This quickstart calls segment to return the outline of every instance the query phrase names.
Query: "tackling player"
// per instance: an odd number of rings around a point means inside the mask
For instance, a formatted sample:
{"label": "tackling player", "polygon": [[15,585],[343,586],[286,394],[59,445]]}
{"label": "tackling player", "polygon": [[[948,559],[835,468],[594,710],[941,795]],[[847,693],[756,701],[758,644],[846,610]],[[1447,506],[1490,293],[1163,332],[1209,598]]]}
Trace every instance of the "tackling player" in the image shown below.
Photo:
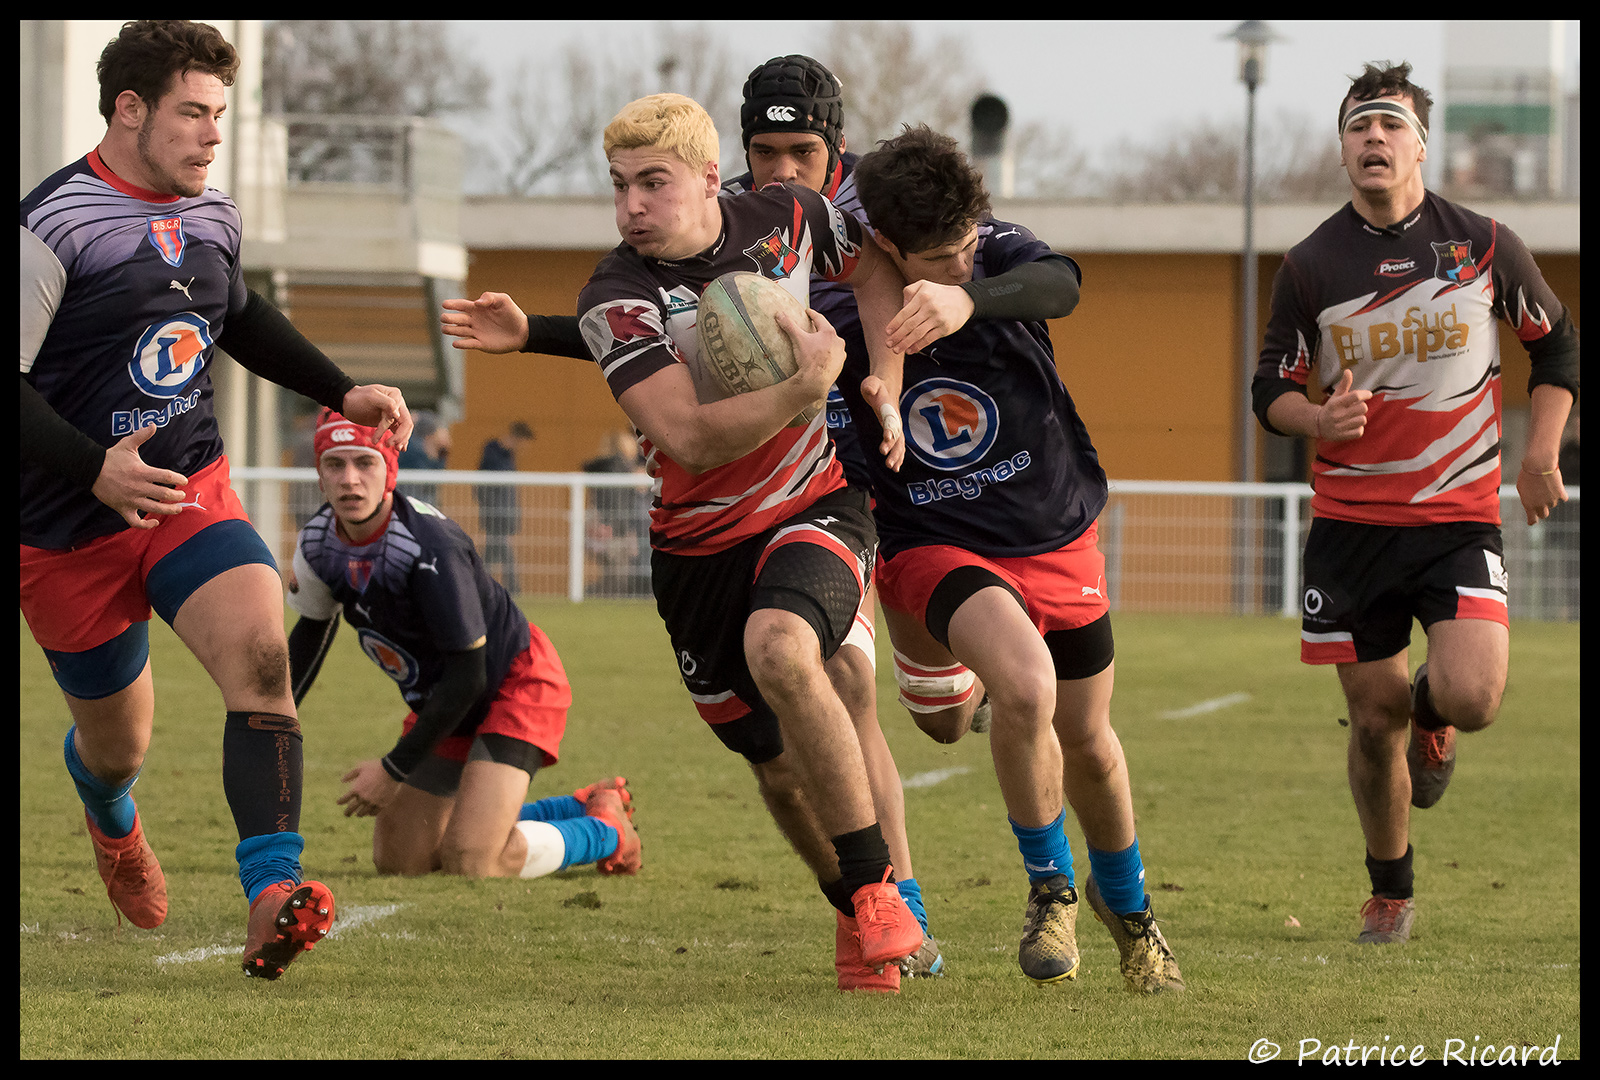
{"label": "tackling player", "polygon": [[1126,760],[1110,721],[1114,650],[1096,520],[1107,500],[1107,482],[1093,445],[1058,375],[1045,319],[1070,314],[1079,297],[1080,268],[1017,225],[992,219],[982,179],[953,140],[923,126],[886,141],[858,162],[854,177],[878,247],[904,276],[903,306],[887,323],[876,322],[876,309],[862,309],[868,343],[879,333],[903,358],[903,389],[868,400],[875,387],[859,357],[851,357],[839,386],[859,425],[874,421],[888,403],[906,418],[900,468],[887,455],[870,457],[881,549],[878,585],[903,687],[931,707],[917,719],[925,729],[953,740],[967,728],[979,679],[993,705],[990,750],[1030,885],[1019,963],[1027,977],[1045,985],[1077,977],[1077,898],[1062,795],[1072,805],[1088,845],[1087,899],[1118,945],[1121,971],[1131,989],[1147,993],[1183,991],[1182,974],[1153,917],[1135,830]]}
{"label": "tackling player", "polygon": [[144,929],[160,925],[167,912],[167,888],[130,794],[149,746],[156,709],[146,626],[153,608],[173,628],[220,689],[225,710],[223,788],[237,827],[240,879],[249,903],[244,962],[246,974],[272,979],[327,932],[335,912],[326,886],[301,880],[301,734],[289,686],[281,586],[272,556],[229,486],[229,467],[213,412],[211,370],[216,345],[262,377],[375,426],[391,445],[404,447],[413,425],[401,395],[393,386],[357,386],[243,280],[240,213],[228,196],[205,185],[239,57],[213,26],[179,21],[127,22],[99,59],[100,109],[109,127],[97,149],[43,181],[21,204],[21,607],[63,693],[74,722],[63,747],[66,765],[82,799],[100,873],[118,913]]}
{"label": "tackling player", "polygon": [[631,822],[631,797],[620,780],[598,783],[569,796],[523,804],[533,774],[556,761],[572,693],[552,642],[518,610],[508,591],[489,576],[466,533],[427,502],[395,494],[398,456],[369,429],[324,409],[313,437],[320,488],[328,501],[298,534],[287,602],[302,616],[289,636],[292,683],[297,707],[309,689],[343,616],[356,631],[363,651],[397,684],[412,710],[393,749],[380,759],[361,762],[341,778],[350,786],[337,800],[348,816],[376,816],[372,856],[378,873],[416,875],[438,870],[470,877],[539,877],[568,866],[597,861],[602,874],[635,874],[642,865],[641,845]]}
{"label": "tackling player", "polygon": [[[1409,809],[1431,807],[1441,797],[1455,767],[1455,731],[1480,731],[1496,718],[1507,676],[1509,629],[1500,522],[1501,373],[1496,318],[1513,327],[1532,358],[1530,431],[1515,483],[1530,526],[1567,498],[1558,465],[1560,436],[1579,385],[1578,338],[1569,313],[1549,289],[1522,241],[1506,227],[1438,197],[1424,188],[1430,94],[1409,82],[1410,66],[1367,65],[1340,103],[1341,159],[1352,184],[1352,201],[1289,251],[1273,285],[1271,316],[1253,386],[1254,410],[1267,431],[1315,439],[1313,519],[1305,553],[1301,661],[1335,665],[1349,709],[1348,777],[1366,844],[1372,896],[1362,907],[1361,944],[1408,941],[1415,914]],[[1407,658],[1413,617],[1427,632],[1427,656],[1412,678]],[[1307,395],[1313,380],[1323,393],[1317,405]]]}

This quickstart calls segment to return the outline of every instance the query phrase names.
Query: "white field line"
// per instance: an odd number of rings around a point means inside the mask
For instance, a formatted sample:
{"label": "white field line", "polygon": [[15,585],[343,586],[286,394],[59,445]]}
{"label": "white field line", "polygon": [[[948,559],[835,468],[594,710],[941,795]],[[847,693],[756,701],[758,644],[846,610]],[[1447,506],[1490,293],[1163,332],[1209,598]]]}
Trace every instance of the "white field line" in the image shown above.
{"label": "white field line", "polygon": [[[395,914],[406,905],[400,904],[336,908],[335,923],[328,936],[337,937],[340,933]],[[244,950],[244,945],[212,945],[156,957],[154,962],[158,965],[195,962],[222,955],[241,955]]]}
{"label": "white field line", "polygon": [[902,780],[902,788],[921,788],[933,786],[950,778],[970,772],[970,768],[963,766],[917,774]]}
{"label": "white field line", "polygon": [[1250,693],[1240,692],[1201,702],[1183,709],[1158,714],[1161,719],[1179,719],[1202,715],[1248,701],[1251,697]]}

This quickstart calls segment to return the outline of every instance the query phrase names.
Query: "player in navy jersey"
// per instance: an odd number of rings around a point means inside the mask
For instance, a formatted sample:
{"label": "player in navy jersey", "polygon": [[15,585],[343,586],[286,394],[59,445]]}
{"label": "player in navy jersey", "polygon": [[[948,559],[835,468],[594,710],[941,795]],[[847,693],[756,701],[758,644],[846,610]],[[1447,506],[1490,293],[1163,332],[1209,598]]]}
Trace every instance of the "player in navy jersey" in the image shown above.
{"label": "player in navy jersey", "polygon": [[[846,150],[840,85],[829,69],[812,58],[794,55],[770,59],[750,72],[745,85],[740,128],[751,171],[722,184],[723,195],[732,197],[776,183],[797,183],[821,193],[841,209],[862,217],[852,175],[856,156]],[[845,643],[827,662],[827,672],[855,724],[866,761],[878,816],[896,868],[896,885],[926,931],[923,947],[903,968],[911,976],[942,974],[943,961],[929,928],[920,886],[914,875],[904,821],[904,797],[898,770],[877,719],[875,638],[876,588],[869,582],[868,591]],[[455,346],[497,352],[517,350],[589,358],[576,318],[525,316],[505,294],[486,293],[476,301],[446,300],[443,331],[459,338],[471,332],[474,344],[458,339]],[[827,318],[852,355],[868,356],[851,287],[811,275],[811,305]],[[830,389],[826,414],[829,435],[846,478],[855,486],[868,486],[866,461],[851,417],[836,386]],[[973,729],[983,730],[979,714]]]}
{"label": "player in navy jersey", "polygon": [[212,405],[211,364],[218,344],[251,371],[377,427],[396,447],[406,445],[412,422],[397,388],[356,385],[242,280],[240,214],[229,197],[205,185],[238,59],[230,43],[204,23],[128,22],[99,58],[100,108],[109,128],[96,150],[42,182],[21,204],[21,606],[37,643],[43,648],[75,722],[63,746],[68,770],[80,794],[102,878],[119,913],[144,929],[160,925],[168,911],[165,879],[129,794],[148,748],[156,709],[146,629],[152,608],[167,621],[219,686],[225,706],[223,787],[240,839],[236,852],[249,909],[244,960],[246,974],[273,979],[326,933],[333,920],[333,897],[322,883],[301,881],[301,735],[289,687],[281,586],[273,559],[234,495]]}
{"label": "player in navy jersey", "polygon": [[292,680],[297,707],[309,690],[343,615],[357,634],[363,651],[393,680],[412,709],[396,745],[382,758],[361,762],[344,775],[346,816],[376,816],[373,855],[379,873],[417,875],[439,870],[471,877],[538,877],[572,865],[597,861],[602,873],[637,874],[643,859],[626,788],[609,781],[571,795],[523,804],[533,774],[556,761],[571,699],[569,683],[551,641],[518,610],[510,594],[488,575],[467,534],[427,502],[394,493],[399,461],[391,448],[374,442],[374,432],[325,409],[319,416],[314,441],[320,486],[328,501],[298,534],[288,602],[302,616],[289,637]]}
{"label": "player in navy jersey", "polygon": [[1114,665],[1103,559],[1096,547],[1096,520],[1107,499],[1107,481],[1089,436],[1057,373],[1045,319],[1067,315],[1078,301],[1080,269],[1018,225],[992,220],[982,180],[952,139],[920,126],[882,144],[858,162],[855,175],[862,204],[876,230],[874,240],[905,277],[904,307],[885,325],[863,309],[867,341],[882,333],[904,365],[848,361],[840,386],[859,424],[873,423],[888,404],[904,418],[903,441],[870,460],[880,534],[879,587],[902,690],[930,707],[916,718],[929,733],[951,741],[964,733],[980,680],[992,703],[991,751],[1030,887],[1019,961],[1024,973],[1039,984],[1074,979],[1079,966],[1074,926],[1078,901],[1062,796],[1071,804],[1087,840],[1091,869],[1084,892],[1120,948],[1122,972],[1131,988],[1146,993],[1182,991],[1178,966],[1153,918],[1135,831],[1126,761],[1110,720]]}
{"label": "player in navy jersey", "polygon": [[[1529,435],[1515,484],[1530,526],[1567,498],[1559,466],[1560,437],[1579,386],[1579,345],[1571,316],[1546,284],[1525,245],[1509,228],[1427,192],[1423,180],[1431,97],[1409,81],[1410,66],[1367,65],[1340,103],[1341,159],[1352,184],[1352,200],[1288,253],[1273,286],[1272,310],[1253,387],[1255,413],[1269,432],[1317,439],[1311,525],[1305,554],[1301,658],[1307,664],[1334,664],[1349,708],[1348,776],[1365,841],[1371,896],[1363,905],[1359,944],[1407,942],[1416,914],[1409,809],[1434,806],[1455,770],[1456,731],[1480,731],[1495,719],[1506,683],[1509,653],[1508,588],[1500,533],[1501,435],[1498,319],[1511,325],[1531,357]],[[1414,616],[1427,634],[1426,659],[1411,676],[1407,657]],[[1307,395],[1313,380],[1322,393],[1317,404]]]}

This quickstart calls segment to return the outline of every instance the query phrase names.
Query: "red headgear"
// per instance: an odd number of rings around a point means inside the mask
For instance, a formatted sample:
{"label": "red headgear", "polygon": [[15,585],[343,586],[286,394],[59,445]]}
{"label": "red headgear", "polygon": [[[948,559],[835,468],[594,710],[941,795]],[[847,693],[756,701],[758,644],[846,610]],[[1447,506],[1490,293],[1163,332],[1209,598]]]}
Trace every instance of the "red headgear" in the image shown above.
{"label": "red headgear", "polygon": [[314,436],[314,451],[318,463],[327,450],[353,447],[372,449],[380,454],[385,461],[387,476],[384,494],[389,495],[395,488],[398,477],[398,452],[390,442],[381,444],[376,441],[377,432],[375,428],[358,425],[325,406],[319,413]]}

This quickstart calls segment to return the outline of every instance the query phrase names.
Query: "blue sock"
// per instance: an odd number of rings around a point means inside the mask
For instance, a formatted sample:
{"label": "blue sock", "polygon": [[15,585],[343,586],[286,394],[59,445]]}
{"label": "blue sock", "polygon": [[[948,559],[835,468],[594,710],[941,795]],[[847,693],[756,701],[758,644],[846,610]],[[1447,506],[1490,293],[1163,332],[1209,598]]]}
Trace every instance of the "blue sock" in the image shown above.
{"label": "blue sock", "polygon": [[895,884],[904,902],[916,917],[923,930],[924,934],[928,934],[928,924],[919,884],[914,878],[897,879]]}
{"label": "blue sock", "polygon": [[82,801],[96,827],[108,838],[120,838],[128,836],[133,830],[136,819],[136,806],[129,792],[137,779],[138,774],[119,785],[111,785],[93,775],[81,761],[74,744],[75,726],[67,734],[64,746],[64,756],[67,769],[73,780]]}
{"label": "blue sock", "polygon": [[1149,902],[1144,886],[1145,875],[1136,838],[1126,850],[1114,853],[1102,852],[1087,844],[1091,869],[1098,891],[1113,912],[1120,915],[1142,912]]}
{"label": "blue sock", "polygon": [[1025,868],[1031,881],[1040,881],[1062,873],[1067,876],[1069,884],[1073,884],[1073,861],[1070,846],[1063,829],[1065,809],[1048,825],[1038,828],[1023,827],[1008,817],[1013,833],[1017,836]]}
{"label": "blue sock", "polygon": [[565,869],[570,866],[591,863],[615,853],[619,843],[619,837],[616,829],[598,818],[586,816],[552,820],[548,822],[561,833],[565,846],[565,854],[560,869]]}
{"label": "blue sock", "polygon": [[298,860],[304,846],[304,839],[301,834],[293,832],[280,832],[249,837],[241,841],[236,848],[236,858],[240,867],[240,880],[248,899],[252,903],[268,886],[284,880],[302,881],[302,869]]}
{"label": "blue sock", "polygon": [[550,822],[584,816],[585,812],[584,804],[571,795],[543,798],[531,803],[524,803],[519,814],[519,820],[530,821],[545,821]]}

